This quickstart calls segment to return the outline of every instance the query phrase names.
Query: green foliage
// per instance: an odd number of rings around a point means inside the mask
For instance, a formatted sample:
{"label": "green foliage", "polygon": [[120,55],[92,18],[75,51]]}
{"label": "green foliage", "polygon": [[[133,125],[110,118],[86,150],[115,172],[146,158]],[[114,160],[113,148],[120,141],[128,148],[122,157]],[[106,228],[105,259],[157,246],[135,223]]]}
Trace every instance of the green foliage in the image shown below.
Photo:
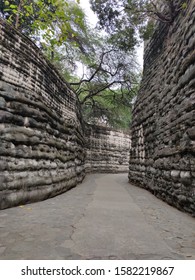
{"label": "green foliage", "polygon": [[140,27],[140,36],[144,41],[150,39],[151,36],[154,30],[154,21],[151,21],[151,20],[144,26]]}
{"label": "green foliage", "polygon": [[83,12],[76,3],[77,2],[61,0],[36,0],[32,1],[26,0],[17,0],[13,1],[11,0],[6,2],[1,1],[0,6],[0,11],[1,15],[22,32],[29,36],[33,37],[41,36],[47,46],[52,48],[55,46],[60,46],[66,41],[72,42],[75,46],[79,45],[78,38],[77,36],[79,31],[84,30],[85,26],[84,18],[85,16]]}
{"label": "green foliage", "polygon": [[85,63],[85,69],[83,78],[76,83],[72,83],[81,103],[84,117],[87,122],[96,123],[94,124],[103,123],[116,128],[125,128],[129,127],[131,115],[132,101],[137,93],[137,87],[140,80],[138,76],[135,64],[133,58],[133,53],[129,52],[125,52],[119,49],[112,49],[112,45],[109,44],[109,38],[105,39],[101,38],[101,42],[96,40],[94,48],[93,57],[89,60],[90,55]]}
{"label": "green foliage", "polygon": [[182,4],[181,8],[184,9],[188,8],[187,7],[187,2],[186,2],[182,3]]}
{"label": "green foliage", "polygon": [[[108,33],[110,34],[110,39],[113,44],[121,49],[126,50],[133,49],[137,43],[138,39],[138,33],[140,37],[148,39],[152,35],[154,28],[154,21],[161,21],[170,24],[179,11],[187,7],[187,2],[184,2],[181,4],[173,0],[163,0],[159,1],[147,0],[90,0],[92,10],[97,14],[99,21],[98,25],[100,29],[104,29]],[[163,12],[158,5],[160,1],[164,7]]]}
{"label": "green foliage", "polygon": [[124,97],[119,90],[112,91],[106,90],[99,96],[95,96],[92,100],[88,100],[83,106],[83,115],[85,120],[93,124],[102,124],[118,129],[129,129],[131,120],[132,100],[134,96],[135,96],[137,92],[132,90],[131,92]]}
{"label": "green foliage", "polygon": [[145,24],[146,18],[144,15],[137,12],[138,9],[142,10],[145,9],[145,5],[147,4],[147,1],[127,0],[92,0],[90,1],[92,9],[97,15],[99,19],[99,27],[104,29],[110,35],[110,39],[113,44],[121,49],[125,50],[133,49],[138,42],[137,31],[140,28]]}

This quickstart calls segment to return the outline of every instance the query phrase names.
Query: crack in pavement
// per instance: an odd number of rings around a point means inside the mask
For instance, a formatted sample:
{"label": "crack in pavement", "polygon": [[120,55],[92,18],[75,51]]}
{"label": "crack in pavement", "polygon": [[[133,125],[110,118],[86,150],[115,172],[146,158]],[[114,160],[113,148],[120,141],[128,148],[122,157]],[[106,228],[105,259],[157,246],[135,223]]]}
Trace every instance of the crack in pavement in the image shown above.
{"label": "crack in pavement", "polygon": [[91,197],[90,200],[83,210],[83,213],[81,213],[79,219],[73,224],[69,226],[72,228],[72,232],[71,232],[69,240],[66,240],[63,244],[63,246],[69,248],[73,254],[79,255],[82,259],[86,259],[87,257],[79,253],[78,254],[77,246],[77,242],[74,238],[74,236],[79,227],[82,220],[83,219],[85,218],[87,210],[88,210],[89,206],[93,201],[94,197],[94,193],[97,185],[96,184],[94,180],[94,179],[90,178],[90,181],[89,179],[88,183],[93,184],[94,188],[93,189],[93,193],[91,193],[85,194],[89,197]]}

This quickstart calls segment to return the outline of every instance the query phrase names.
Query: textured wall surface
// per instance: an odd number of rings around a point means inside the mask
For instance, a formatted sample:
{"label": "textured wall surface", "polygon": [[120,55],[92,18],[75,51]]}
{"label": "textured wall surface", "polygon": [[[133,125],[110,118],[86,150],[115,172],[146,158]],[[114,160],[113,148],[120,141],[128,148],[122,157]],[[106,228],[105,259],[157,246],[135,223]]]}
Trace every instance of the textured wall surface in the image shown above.
{"label": "textured wall surface", "polygon": [[86,164],[85,164],[87,172],[128,172],[129,164],[130,135],[129,134],[121,131],[114,130],[110,130],[104,127],[92,125],[87,125],[85,130],[86,138],[86,148],[87,146],[86,155]]}
{"label": "textured wall surface", "polygon": [[85,153],[83,148],[84,142],[82,127],[80,119],[76,96],[68,87],[49,63],[45,60],[39,51],[31,41],[17,33],[4,23],[0,23],[0,88],[0,208],[12,206],[30,201],[34,201],[46,198],[61,193],[74,186],[84,178],[84,161]]}
{"label": "textured wall surface", "polygon": [[170,26],[166,24],[160,24],[146,48],[145,54],[144,71],[142,85],[135,106],[133,114],[132,133],[132,146],[130,154],[130,161],[129,180],[137,184],[150,190],[156,195],[171,204],[190,213],[195,214],[195,5],[194,1],[188,1],[188,8],[180,12]]}
{"label": "textured wall surface", "polygon": [[[86,154],[92,154],[87,150],[92,148],[94,153],[94,146],[89,145],[88,134],[88,125],[84,133],[85,126],[82,122],[78,101],[76,95],[67,85],[50,63],[46,61],[36,46],[28,39],[0,20],[0,209],[39,200],[45,199],[56,195],[62,193],[81,182],[85,175],[85,164]],[[122,134],[108,130],[108,132],[104,129],[102,134],[98,134],[97,138],[103,136],[103,140],[98,140],[97,144],[96,157],[101,150],[108,148],[106,152],[107,157],[102,159],[102,165],[99,156],[99,168],[95,161],[90,161],[90,166],[87,167],[87,171],[104,171],[122,171],[120,162],[127,159],[129,146],[121,150],[122,140],[118,141]],[[113,152],[108,161],[108,152]],[[105,146],[105,142],[111,141],[110,145]],[[107,168],[104,160],[107,160],[109,167]],[[113,136],[111,137],[104,136],[108,134]],[[125,155],[123,160],[121,154]],[[111,159],[112,164],[108,163]],[[95,168],[92,167],[94,162]],[[116,156],[120,157],[120,161]],[[127,170],[127,162],[125,172]]]}

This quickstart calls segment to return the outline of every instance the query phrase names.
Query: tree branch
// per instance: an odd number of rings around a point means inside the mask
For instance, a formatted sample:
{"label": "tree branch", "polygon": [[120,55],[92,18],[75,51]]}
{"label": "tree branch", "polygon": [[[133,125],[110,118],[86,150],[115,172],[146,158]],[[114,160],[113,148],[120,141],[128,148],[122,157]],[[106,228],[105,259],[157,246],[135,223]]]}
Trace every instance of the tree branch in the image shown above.
{"label": "tree branch", "polygon": [[[152,17],[152,15],[155,15],[157,18],[154,19],[159,20],[162,22],[168,23],[172,21],[174,15],[174,11],[175,7],[174,6],[173,1],[166,1],[168,2],[167,4],[169,8],[169,11],[170,17],[167,16],[163,13],[158,10],[157,5],[153,2],[151,2],[151,3],[154,8],[154,10],[140,10],[132,11],[135,13],[140,14],[144,14],[150,16],[148,17]],[[132,10],[132,8],[126,5],[125,10]]]}
{"label": "tree branch", "polygon": [[20,0],[19,3],[16,15],[15,28],[18,29],[19,25],[20,13],[22,8],[23,0]]}
{"label": "tree branch", "polygon": [[78,85],[78,86],[82,84],[83,83],[90,83],[94,78],[100,70],[104,70],[102,68],[102,66],[105,55],[113,51],[114,51],[114,49],[110,49],[112,50],[107,51],[103,53],[102,53],[99,65],[98,66],[94,72],[90,77],[89,79],[84,79],[80,78],[82,79],[78,82],[72,83],[69,84],[74,86]]}
{"label": "tree branch", "polygon": [[123,82],[124,81],[120,81],[121,80],[117,81],[114,81],[110,83],[105,85],[102,87],[101,87],[97,90],[93,92],[91,91],[88,92],[90,93],[86,96],[84,98],[81,102],[81,104],[83,104],[87,101],[86,100],[97,95],[101,92],[104,91],[104,90],[109,88],[115,84],[119,84]]}

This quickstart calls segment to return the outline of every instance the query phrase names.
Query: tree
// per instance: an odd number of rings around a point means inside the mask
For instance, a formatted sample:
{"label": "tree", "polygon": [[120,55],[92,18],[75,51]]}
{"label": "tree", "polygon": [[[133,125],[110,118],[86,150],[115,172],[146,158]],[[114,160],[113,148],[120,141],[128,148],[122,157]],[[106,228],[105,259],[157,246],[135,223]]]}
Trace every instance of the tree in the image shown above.
{"label": "tree", "polygon": [[[131,113],[132,101],[137,92],[137,88],[139,83],[138,74],[138,67],[135,62],[133,51],[124,52],[124,51],[114,47],[108,43],[109,37],[105,35],[100,35],[94,30],[88,27],[87,30],[87,36],[82,39],[83,49],[71,47],[65,48],[65,50],[60,47],[60,51],[55,54],[54,56],[59,59],[53,61],[70,85],[78,95],[85,121],[93,123],[103,123],[113,127],[129,127],[130,117]],[[80,71],[76,71],[78,64]],[[72,71],[67,71],[68,69]]]}
{"label": "tree", "polygon": [[7,20],[17,29],[29,36],[33,31],[35,29],[34,25],[36,21],[40,19],[42,21],[44,20],[41,14],[42,14],[43,10],[47,15],[48,11],[54,12],[55,8],[55,5],[53,5],[53,1],[47,0],[40,1],[38,0],[30,1],[32,0],[0,0],[0,13],[3,18]]}
{"label": "tree", "polygon": [[[1,17],[10,22],[15,27],[24,33],[28,36],[32,31],[31,26],[33,22],[37,17],[36,6],[35,8],[35,3],[29,0],[24,2],[25,1],[19,0],[10,0],[8,1],[0,0],[0,13]],[[33,6],[33,14],[28,12],[28,10],[32,9]],[[23,8],[27,6],[29,7],[27,8]]]}
{"label": "tree", "polygon": [[[132,104],[132,100],[137,92],[137,87],[139,83],[137,67],[132,52],[125,52],[117,48],[113,48],[113,46],[108,43],[108,38],[102,38],[102,37],[95,41],[95,44],[92,49],[93,51],[93,56],[90,56],[90,53],[87,54],[88,60],[83,63],[83,67],[84,71],[82,76],[77,82],[70,82],[70,85],[74,87],[74,89],[78,95],[81,104],[84,117],[87,122],[97,123],[101,122],[113,127],[129,127],[130,117]],[[95,38],[98,38],[97,33]]]}
{"label": "tree", "polygon": [[121,94],[120,90],[116,90],[112,91],[107,90],[103,91],[101,95],[94,96],[92,99],[88,99],[82,106],[82,110],[84,118],[87,122],[94,124],[102,124],[110,127],[124,129],[129,129],[131,120],[131,112],[133,104],[132,102],[133,98],[137,93],[136,86],[132,87],[130,92],[126,92],[125,96]]}
{"label": "tree", "polygon": [[[99,21],[99,27],[102,28],[111,35],[110,39],[112,43],[118,46],[122,49],[127,50],[130,48],[134,48],[138,41],[138,33],[143,37],[149,37],[153,29],[154,20],[162,21],[170,25],[174,18],[180,10],[186,8],[186,1],[183,1],[181,5],[176,1],[172,0],[151,1],[153,0],[90,0],[92,10],[98,15]],[[163,3],[160,7],[159,2]],[[162,10],[162,6],[164,7]]]}
{"label": "tree", "polygon": [[16,28],[27,35],[36,40],[39,37],[41,37],[45,43],[45,45],[53,47],[62,45],[66,41],[72,42],[75,45],[80,43],[78,36],[77,38],[78,31],[84,31],[85,25],[84,20],[85,16],[83,12],[76,3],[80,0],[75,1],[61,0],[36,0],[32,1],[28,0],[10,0],[4,1],[0,0],[0,12],[1,16],[10,22]]}
{"label": "tree", "polygon": [[95,96],[100,95],[104,90],[108,89],[114,92],[114,88],[120,89],[121,93],[125,93],[126,90],[130,90],[134,82],[133,77],[132,69],[134,69],[136,65],[133,65],[133,61],[132,56],[129,60],[125,53],[121,51],[116,49],[111,49],[106,50],[102,50],[99,56],[93,65],[88,65],[85,75],[79,82],[69,83],[72,85],[77,87],[75,89],[79,97],[81,94],[82,96],[81,104],[84,104],[87,100],[91,99]]}

